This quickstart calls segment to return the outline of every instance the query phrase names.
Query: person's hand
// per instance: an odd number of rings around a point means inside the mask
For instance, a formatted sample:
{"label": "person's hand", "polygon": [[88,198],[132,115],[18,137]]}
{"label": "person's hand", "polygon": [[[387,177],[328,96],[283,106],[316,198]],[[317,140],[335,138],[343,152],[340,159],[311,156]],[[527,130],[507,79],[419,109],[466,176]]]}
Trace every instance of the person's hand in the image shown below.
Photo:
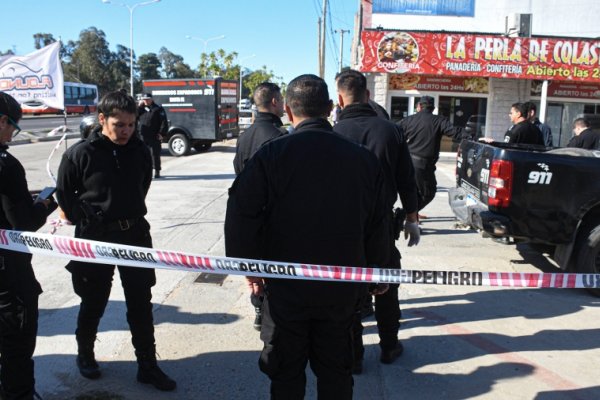
{"label": "person's hand", "polygon": [[158,139],[156,140],[162,141],[163,137],[161,134],[157,134],[156,138]]}
{"label": "person's hand", "polygon": [[404,225],[404,236],[405,240],[409,237],[408,246],[410,247],[414,245],[418,245],[420,238],[420,229],[417,221],[414,222],[406,221]]}
{"label": "person's hand", "polygon": [[369,289],[369,293],[372,295],[380,295],[386,293],[389,288],[389,284],[385,283],[377,283],[379,284],[374,284],[370,285]]}
{"label": "person's hand", "polygon": [[487,143],[492,143],[496,141],[493,138],[489,137],[482,137],[478,139],[480,140],[478,141],[481,141]]}
{"label": "person's hand", "polygon": [[256,296],[262,296],[264,292],[264,282],[262,278],[258,277],[247,276],[246,279],[247,284],[252,294]]}

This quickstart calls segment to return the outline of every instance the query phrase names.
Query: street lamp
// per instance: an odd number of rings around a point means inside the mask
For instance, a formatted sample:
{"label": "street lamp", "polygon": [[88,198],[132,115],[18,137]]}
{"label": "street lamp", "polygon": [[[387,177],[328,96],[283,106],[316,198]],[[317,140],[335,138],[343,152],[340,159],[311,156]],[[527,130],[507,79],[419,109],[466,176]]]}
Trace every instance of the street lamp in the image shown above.
{"label": "street lamp", "polygon": [[215,40],[224,39],[225,37],[225,35],[221,35],[219,36],[207,39],[206,40],[201,38],[195,37],[188,35],[186,35],[187,40],[188,39],[200,41],[204,43],[204,48],[203,53],[207,54],[206,53],[206,50],[208,42]]}
{"label": "street lamp", "polygon": [[121,3],[116,3],[109,0],[102,0],[102,3],[106,4],[110,4],[127,8],[130,13],[130,93],[133,98],[134,94],[134,86],[133,63],[133,13],[136,8],[140,6],[150,5],[150,4],[159,2],[161,0],[151,0],[139,3],[132,5]]}
{"label": "street lamp", "polygon": [[243,72],[243,68],[241,64],[242,61],[252,58],[256,56],[256,54],[252,54],[252,55],[245,57],[239,60],[240,64],[240,74],[239,97],[239,101],[238,105],[241,104],[242,96],[242,88],[243,88],[242,84]]}

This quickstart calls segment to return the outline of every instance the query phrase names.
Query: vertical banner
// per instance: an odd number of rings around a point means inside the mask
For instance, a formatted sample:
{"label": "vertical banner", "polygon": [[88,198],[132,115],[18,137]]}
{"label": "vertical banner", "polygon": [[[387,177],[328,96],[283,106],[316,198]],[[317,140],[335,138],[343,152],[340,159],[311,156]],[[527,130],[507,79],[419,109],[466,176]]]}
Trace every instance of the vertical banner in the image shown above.
{"label": "vertical banner", "polygon": [[60,42],[56,42],[25,56],[16,56],[12,55],[0,57],[0,90],[11,95],[20,103],[31,101],[39,101],[50,107],[62,110],[64,106],[64,78],[59,54],[61,46]]}

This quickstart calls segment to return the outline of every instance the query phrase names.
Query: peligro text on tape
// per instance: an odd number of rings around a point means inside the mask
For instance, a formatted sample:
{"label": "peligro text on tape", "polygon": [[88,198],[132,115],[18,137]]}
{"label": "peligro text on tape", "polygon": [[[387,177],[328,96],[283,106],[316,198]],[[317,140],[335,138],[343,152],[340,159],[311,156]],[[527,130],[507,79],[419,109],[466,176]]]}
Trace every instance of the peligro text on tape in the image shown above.
{"label": "peligro text on tape", "polygon": [[209,273],[292,279],[347,282],[415,284],[539,288],[600,288],[600,274],[548,273],[482,272],[442,270],[404,270],[381,268],[319,265],[210,256],[132,246],[47,234],[6,230],[0,230],[0,248],[18,252],[58,257],[70,260],[92,263],[184,271],[201,271]]}

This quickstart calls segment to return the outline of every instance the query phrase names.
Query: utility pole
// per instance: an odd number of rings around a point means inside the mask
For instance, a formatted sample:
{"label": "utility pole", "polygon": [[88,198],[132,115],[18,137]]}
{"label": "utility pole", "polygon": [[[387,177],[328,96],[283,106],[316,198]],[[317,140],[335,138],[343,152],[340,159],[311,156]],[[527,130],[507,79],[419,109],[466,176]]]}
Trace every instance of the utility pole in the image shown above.
{"label": "utility pole", "polygon": [[323,0],[322,22],[321,35],[320,40],[321,38],[320,53],[320,63],[319,76],[324,80],[325,74],[325,63],[326,31],[326,24],[327,4],[327,0]]}
{"label": "utility pole", "polygon": [[318,36],[317,40],[318,52],[318,70],[320,74],[320,72],[322,68],[321,49],[321,19],[319,16],[318,21]]}
{"label": "utility pole", "polygon": [[[344,37],[344,33],[348,33],[351,31],[342,29],[340,31],[339,29],[340,37],[340,50],[339,71],[337,72],[341,72],[343,67],[343,53]],[[335,33],[338,33],[338,30],[336,30]]]}

